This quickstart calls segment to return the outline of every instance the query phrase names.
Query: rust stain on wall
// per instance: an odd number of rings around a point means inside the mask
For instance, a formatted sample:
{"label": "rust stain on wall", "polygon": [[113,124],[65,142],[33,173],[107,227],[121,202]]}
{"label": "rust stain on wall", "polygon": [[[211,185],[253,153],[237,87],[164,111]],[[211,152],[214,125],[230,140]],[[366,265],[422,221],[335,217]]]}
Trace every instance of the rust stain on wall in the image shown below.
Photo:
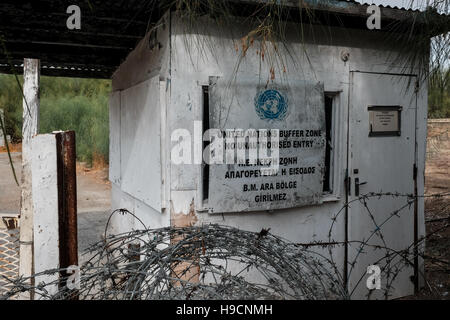
{"label": "rust stain on wall", "polygon": [[[199,283],[200,277],[200,267],[198,261],[198,254],[193,254],[193,260],[181,263],[177,263],[173,265],[173,277],[176,279],[180,279],[180,281],[174,281],[174,286],[181,286],[181,281],[185,281],[192,283]],[[186,214],[182,212],[180,213],[175,212],[172,200],[171,202],[171,226],[175,228],[179,228],[192,227],[197,223],[198,219],[196,215],[195,210],[194,200],[193,198],[189,208],[189,212]],[[182,240],[180,237],[174,237],[171,241],[172,245]]]}
{"label": "rust stain on wall", "polygon": [[171,226],[174,227],[178,228],[189,227],[194,226],[198,221],[195,211],[194,199],[192,199],[192,201],[190,205],[189,211],[187,214],[182,212],[177,214],[174,210],[173,202],[171,200]]}

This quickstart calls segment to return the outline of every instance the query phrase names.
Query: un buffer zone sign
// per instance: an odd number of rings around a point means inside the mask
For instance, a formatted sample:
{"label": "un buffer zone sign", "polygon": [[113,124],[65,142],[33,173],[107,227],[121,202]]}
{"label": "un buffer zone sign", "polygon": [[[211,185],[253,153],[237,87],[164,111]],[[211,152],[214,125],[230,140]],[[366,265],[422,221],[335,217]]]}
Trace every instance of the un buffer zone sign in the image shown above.
{"label": "un buffer zone sign", "polygon": [[[290,83],[276,84],[264,87],[250,81],[241,80],[231,85],[226,79],[212,78],[210,90],[210,127],[219,129],[223,133],[225,150],[224,155],[225,160],[223,164],[211,164],[209,174],[209,194],[208,205],[211,212],[239,212],[262,211],[297,207],[319,203],[322,196],[326,142],[324,96],[323,84],[303,81],[294,81]],[[278,146],[278,157],[266,159],[258,154],[257,162],[253,161],[251,157],[263,145],[270,147]],[[245,150],[246,157],[244,161],[236,155]],[[235,152],[234,162],[230,160],[230,152]],[[256,134],[256,139],[251,138]]]}

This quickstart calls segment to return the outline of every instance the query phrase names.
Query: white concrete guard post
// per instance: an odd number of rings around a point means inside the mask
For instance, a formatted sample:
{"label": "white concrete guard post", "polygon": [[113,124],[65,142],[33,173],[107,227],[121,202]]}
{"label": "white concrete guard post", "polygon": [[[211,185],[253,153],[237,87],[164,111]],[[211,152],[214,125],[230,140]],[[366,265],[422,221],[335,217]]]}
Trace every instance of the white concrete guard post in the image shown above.
{"label": "white concrete guard post", "polygon": [[[19,276],[28,277],[33,273],[33,218],[32,199],[31,162],[32,148],[31,143],[32,137],[38,133],[39,121],[39,108],[40,104],[39,97],[40,69],[40,61],[36,59],[24,59],[23,110],[22,149],[22,173],[20,223],[20,255]],[[32,299],[31,293],[22,293],[19,298],[22,299]]]}
{"label": "white concrete guard post", "polygon": [[[32,159],[32,198],[34,218],[34,272],[38,274],[45,271],[59,268],[59,242],[58,209],[58,185],[56,136],[53,134],[37,135],[32,140],[32,146],[33,150]],[[56,293],[58,289],[57,281],[59,277],[59,273],[42,276],[35,278],[36,283],[55,283],[55,285],[50,287],[45,288],[51,293]],[[40,299],[36,295],[35,299]]]}

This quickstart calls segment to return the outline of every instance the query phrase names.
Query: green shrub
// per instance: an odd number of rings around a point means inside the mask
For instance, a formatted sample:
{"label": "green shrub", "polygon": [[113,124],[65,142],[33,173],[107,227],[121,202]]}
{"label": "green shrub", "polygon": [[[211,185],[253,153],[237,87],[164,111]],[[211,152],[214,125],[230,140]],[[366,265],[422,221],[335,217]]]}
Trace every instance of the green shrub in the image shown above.
{"label": "green shrub", "polygon": [[41,114],[40,131],[45,132],[73,130],[76,131],[78,160],[87,162],[91,164],[95,154],[100,155],[107,161],[108,157],[109,141],[109,123],[107,98],[103,96],[97,97],[94,99],[83,96],[76,96],[71,98],[61,97],[54,97],[41,100]]}
{"label": "green shrub", "polygon": [[[4,109],[4,117],[7,135],[10,135],[14,143],[21,141],[22,131],[22,96],[18,85],[14,77],[9,75],[4,75],[0,74],[0,109]],[[22,76],[18,79],[22,82]]]}
{"label": "green shrub", "polygon": [[[41,77],[40,119],[40,133],[47,133],[60,130],[75,130],[77,138],[77,159],[92,164],[94,157],[100,157],[108,163],[109,147],[109,118],[108,99],[111,88],[111,82],[107,80],[81,79],[50,77]],[[22,116],[22,100],[21,93],[14,76],[0,75],[0,108],[4,108],[7,132],[17,143],[21,138]]]}

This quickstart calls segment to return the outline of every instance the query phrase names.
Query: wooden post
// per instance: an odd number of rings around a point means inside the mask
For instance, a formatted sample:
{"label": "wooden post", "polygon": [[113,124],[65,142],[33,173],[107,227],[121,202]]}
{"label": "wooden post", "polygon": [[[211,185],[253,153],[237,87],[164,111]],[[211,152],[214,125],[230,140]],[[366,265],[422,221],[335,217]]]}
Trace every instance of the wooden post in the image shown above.
{"label": "wooden post", "polygon": [[[40,61],[36,59],[24,59],[24,64],[23,107],[22,148],[22,169],[21,192],[20,227],[20,251],[19,276],[28,277],[33,274],[33,220],[32,197],[31,164],[31,139],[38,133],[39,121],[39,108],[40,104],[39,97],[40,69]],[[21,299],[33,299],[32,293],[27,292],[20,296]]]}

